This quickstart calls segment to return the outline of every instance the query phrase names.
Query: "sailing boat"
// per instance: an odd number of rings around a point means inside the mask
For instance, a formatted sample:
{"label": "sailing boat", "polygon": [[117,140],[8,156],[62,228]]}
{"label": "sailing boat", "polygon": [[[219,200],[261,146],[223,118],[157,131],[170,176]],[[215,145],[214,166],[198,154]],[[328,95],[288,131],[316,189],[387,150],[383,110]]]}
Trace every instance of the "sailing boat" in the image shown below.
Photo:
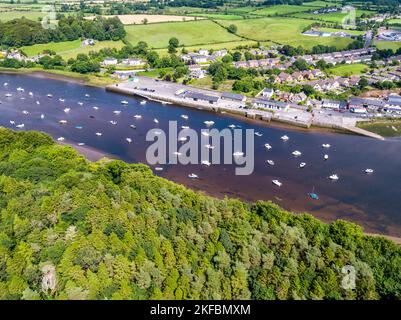
{"label": "sailing boat", "polygon": [[314,185],[311,193],[308,193],[308,196],[313,200],[319,200],[319,196],[314,192],[315,188],[315,187]]}

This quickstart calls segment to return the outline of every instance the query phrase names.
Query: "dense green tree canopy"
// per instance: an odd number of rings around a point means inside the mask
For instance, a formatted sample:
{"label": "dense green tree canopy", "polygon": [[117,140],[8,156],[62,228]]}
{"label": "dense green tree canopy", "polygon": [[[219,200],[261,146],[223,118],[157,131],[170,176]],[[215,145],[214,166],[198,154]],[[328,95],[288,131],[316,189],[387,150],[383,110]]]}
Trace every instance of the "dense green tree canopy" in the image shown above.
{"label": "dense green tree canopy", "polygon": [[[230,199],[219,200],[199,194],[154,175],[147,166],[107,160],[90,163],[71,148],[54,143],[48,135],[35,132],[16,132],[0,128],[0,299],[264,299],[356,299],[401,298],[401,250],[397,245],[384,238],[365,236],[359,226],[341,220],[327,225],[306,214],[294,216],[268,201],[249,204]],[[342,270],[347,264],[356,270],[356,287],[352,290],[344,289],[341,284],[344,277]]]}

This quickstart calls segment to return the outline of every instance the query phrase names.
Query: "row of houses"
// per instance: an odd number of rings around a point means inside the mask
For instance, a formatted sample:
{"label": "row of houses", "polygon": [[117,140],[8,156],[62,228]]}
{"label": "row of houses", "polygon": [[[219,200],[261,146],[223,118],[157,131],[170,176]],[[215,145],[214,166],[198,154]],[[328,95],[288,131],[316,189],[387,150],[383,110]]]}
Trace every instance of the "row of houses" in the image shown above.
{"label": "row of houses", "polygon": [[312,70],[307,70],[298,72],[298,71],[294,72],[291,74],[283,72],[282,72],[278,75],[274,76],[274,78],[272,82],[276,84],[286,83],[301,82],[307,80],[311,80],[321,78],[325,76],[325,74],[319,69],[314,69]]}
{"label": "row of houses", "polygon": [[222,50],[214,51],[213,53],[209,53],[209,51],[205,49],[201,49],[197,52],[195,52],[181,55],[181,60],[187,64],[202,64],[217,60],[217,59],[225,56],[229,52],[226,50]]}
{"label": "row of houses", "polygon": [[[305,55],[300,58],[304,59],[307,63],[314,64],[319,60],[323,60],[328,63],[336,64],[344,62],[347,63],[353,63],[366,62],[371,61],[371,55],[377,50],[374,48],[362,48],[364,49],[359,49],[343,51],[330,53],[309,55]],[[295,62],[299,57],[292,57],[291,62]]]}
{"label": "row of houses", "polygon": [[134,67],[144,65],[146,64],[146,62],[140,58],[132,58],[122,59],[120,64],[119,62],[118,59],[113,57],[108,57],[103,60],[101,64],[103,66],[115,66],[120,65],[128,67]]}
{"label": "row of houses", "polygon": [[337,110],[348,109],[354,113],[365,113],[370,110],[371,111],[381,111],[401,114],[401,96],[397,95],[390,95],[385,99],[376,99],[368,98],[352,97],[347,101],[343,101],[326,99],[322,100],[321,105],[322,108],[333,109]]}

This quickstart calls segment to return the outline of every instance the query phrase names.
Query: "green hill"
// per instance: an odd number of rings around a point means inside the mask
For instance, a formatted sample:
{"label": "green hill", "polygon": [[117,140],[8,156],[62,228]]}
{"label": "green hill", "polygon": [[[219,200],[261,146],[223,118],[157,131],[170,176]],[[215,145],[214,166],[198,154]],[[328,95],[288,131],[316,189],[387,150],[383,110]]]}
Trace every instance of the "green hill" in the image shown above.
{"label": "green hill", "polygon": [[[205,196],[156,176],[144,165],[105,160],[93,163],[86,160],[70,147],[56,145],[49,136],[36,132],[16,132],[0,128],[0,299],[263,299],[380,299],[401,298],[401,249],[385,238],[365,236],[357,225],[339,220],[329,226],[308,215],[293,215],[269,202],[250,204],[231,199],[219,200]],[[356,270],[356,289],[346,290],[340,285],[344,280],[342,270],[348,264]]]}

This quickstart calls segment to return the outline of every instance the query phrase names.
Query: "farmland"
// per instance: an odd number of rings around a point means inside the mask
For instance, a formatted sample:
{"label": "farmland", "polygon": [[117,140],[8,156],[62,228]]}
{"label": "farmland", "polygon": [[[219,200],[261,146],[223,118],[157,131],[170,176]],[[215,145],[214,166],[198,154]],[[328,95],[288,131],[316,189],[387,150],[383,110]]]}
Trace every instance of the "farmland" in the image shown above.
{"label": "farmland", "polygon": [[[195,15],[194,17],[188,16],[166,15],[160,15],[140,14],[135,14],[131,15],[116,15],[124,25],[139,24],[171,22],[180,22],[185,21],[196,20],[197,18]],[[94,19],[94,16],[89,16],[85,19]],[[114,16],[103,16],[109,18]]]}
{"label": "farmland", "polygon": [[396,50],[400,48],[401,48],[401,42],[382,41],[381,41],[374,40],[374,45],[376,45],[378,49],[384,50],[385,49],[391,49],[395,51]]}
{"label": "farmland", "polygon": [[75,58],[77,54],[83,53],[87,54],[91,51],[98,51],[104,48],[115,48],[120,49],[124,45],[122,41],[102,41],[96,42],[94,46],[90,46],[82,47],[81,40],[77,39],[79,40],[60,42],[54,42],[46,44],[38,44],[20,48],[29,56],[33,56],[38,54],[42,52],[46,49],[52,50],[63,57],[64,59]]}
{"label": "farmland", "polygon": [[202,21],[179,22],[144,25],[134,25],[126,26],[127,35],[127,39],[131,44],[135,44],[140,41],[146,41],[150,47],[157,48],[167,48],[170,37],[175,37],[179,40],[181,45],[190,46],[205,44],[210,44],[242,40],[234,34],[231,34],[213,22],[208,20],[200,20]]}
{"label": "farmland", "polygon": [[194,14],[190,14],[190,15],[212,19],[221,20],[236,20],[243,19],[243,17],[242,15],[232,14],[214,13],[192,13]]}
{"label": "farmland", "polygon": [[[332,37],[309,37],[301,34],[305,27],[310,25],[311,21],[305,19],[283,18],[276,18],[247,19],[236,21],[235,24],[238,28],[238,35],[257,41],[273,41],[282,44],[288,44],[294,46],[298,46],[300,45],[306,48],[310,48],[318,44],[335,46],[340,49],[343,48],[352,41],[352,39]],[[219,23],[228,27],[230,22],[221,20]]]}
{"label": "farmland", "polygon": [[308,11],[317,8],[304,5],[300,6],[292,5],[276,5],[278,6],[265,7],[267,8],[260,9],[252,12],[252,14],[266,16],[270,16],[286,14]]}
{"label": "farmland", "polygon": [[[297,13],[293,15],[294,17],[299,18],[310,19],[319,20],[336,23],[342,23],[343,19],[347,16],[347,13],[337,12],[328,13],[324,14],[318,14],[308,13],[302,12],[304,13]],[[359,17],[364,14],[368,15],[372,15],[376,12],[373,11],[361,10],[356,10],[356,17]]]}

